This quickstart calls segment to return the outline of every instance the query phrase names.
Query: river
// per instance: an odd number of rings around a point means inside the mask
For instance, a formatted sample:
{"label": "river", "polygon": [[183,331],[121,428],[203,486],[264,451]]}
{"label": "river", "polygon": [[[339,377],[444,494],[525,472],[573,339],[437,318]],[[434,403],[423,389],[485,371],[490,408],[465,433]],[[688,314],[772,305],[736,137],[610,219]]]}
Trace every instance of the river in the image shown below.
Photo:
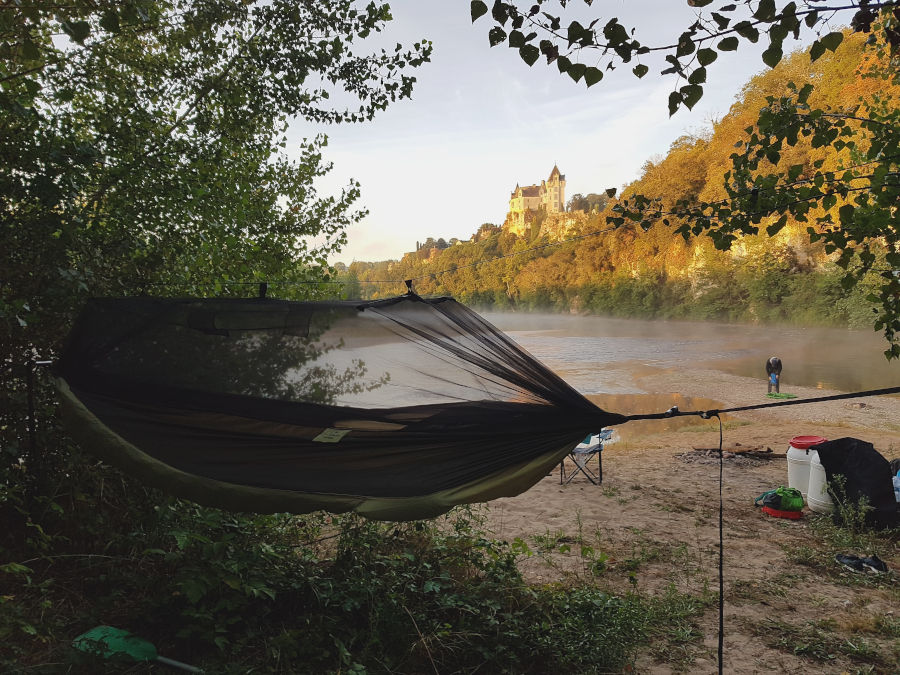
{"label": "river", "polygon": [[856,331],[832,328],[720,324],[708,322],[654,321],[550,314],[488,313],[486,317],[584,394],[615,394],[642,393],[633,380],[623,376],[623,372],[638,375],[647,369],[679,369],[702,368],[765,380],[765,362],[771,356],[779,356],[783,361],[782,387],[803,386],[851,392],[900,385],[900,361],[887,362],[883,354],[886,344],[880,333],[868,330]]}

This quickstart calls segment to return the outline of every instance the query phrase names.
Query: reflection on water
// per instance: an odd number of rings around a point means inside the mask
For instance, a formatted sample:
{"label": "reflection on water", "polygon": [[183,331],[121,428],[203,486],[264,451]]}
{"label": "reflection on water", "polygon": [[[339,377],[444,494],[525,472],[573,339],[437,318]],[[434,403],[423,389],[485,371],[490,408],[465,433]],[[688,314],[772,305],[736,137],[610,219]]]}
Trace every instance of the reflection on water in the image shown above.
{"label": "reflection on water", "polygon": [[[681,411],[699,411],[716,409],[723,406],[720,402],[706,398],[684,396],[680,394],[597,394],[587,395],[588,399],[602,409],[627,415],[632,414],[661,413],[676,405]],[[655,420],[647,420],[631,421],[615,427],[613,441],[632,438],[679,429],[684,427],[705,424],[715,425],[716,421],[706,422],[696,416],[684,416]],[[722,415],[723,420],[729,419],[727,415]]]}
{"label": "reflection on water", "polygon": [[783,362],[782,387],[803,386],[850,391],[883,388],[900,384],[900,363],[885,361],[883,338],[877,332],[805,327],[775,327],[672,321],[651,321],[563,315],[498,313],[487,315],[488,319],[509,333],[529,351],[561,375],[582,393],[640,393],[631,378],[623,379],[623,364],[629,372],[636,368],[670,369],[710,368],[737,375],[765,379],[765,360],[776,354]]}

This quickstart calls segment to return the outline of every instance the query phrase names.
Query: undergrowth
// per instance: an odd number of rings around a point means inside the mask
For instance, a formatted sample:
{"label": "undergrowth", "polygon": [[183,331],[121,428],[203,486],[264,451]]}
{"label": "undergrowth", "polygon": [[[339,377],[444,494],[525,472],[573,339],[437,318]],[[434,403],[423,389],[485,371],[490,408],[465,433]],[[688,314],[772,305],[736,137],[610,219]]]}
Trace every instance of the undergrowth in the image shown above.
{"label": "undergrowth", "polygon": [[124,663],[97,661],[70,648],[73,637],[102,623],[122,628],[153,642],[161,654],[216,672],[364,673],[483,672],[498,673],[617,672],[633,661],[636,651],[653,631],[675,619],[687,629],[686,617],[700,610],[689,598],[650,599],[635,592],[614,596],[590,584],[531,586],[522,579],[516,563],[527,547],[486,537],[478,510],[460,507],[439,520],[379,524],[350,515],[266,516],[228,513],[169,498],[94,464],[94,477],[74,476],[82,490],[39,500],[7,499],[0,506],[13,525],[3,536],[0,563],[0,672],[122,672]]}

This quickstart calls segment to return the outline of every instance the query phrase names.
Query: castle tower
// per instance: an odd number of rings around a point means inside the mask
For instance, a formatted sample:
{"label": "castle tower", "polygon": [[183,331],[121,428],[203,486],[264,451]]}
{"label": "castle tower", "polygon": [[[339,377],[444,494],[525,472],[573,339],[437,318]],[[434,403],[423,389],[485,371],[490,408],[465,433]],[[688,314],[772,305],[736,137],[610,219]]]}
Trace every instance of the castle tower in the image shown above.
{"label": "castle tower", "polygon": [[545,208],[547,213],[556,213],[565,211],[565,176],[560,173],[557,165],[554,165],[549,177],[546,181],[542,181],[541,188],[541,203]]}

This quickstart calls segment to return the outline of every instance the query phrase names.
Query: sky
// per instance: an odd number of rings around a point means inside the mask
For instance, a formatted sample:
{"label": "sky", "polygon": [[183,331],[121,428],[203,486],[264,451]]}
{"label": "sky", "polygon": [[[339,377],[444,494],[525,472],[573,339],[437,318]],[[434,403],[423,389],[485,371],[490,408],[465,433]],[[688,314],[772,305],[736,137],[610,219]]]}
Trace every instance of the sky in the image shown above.
{"label": "sky", "polygon": [[[327,133],[329,140],[323,156],[334,165],[329,175],[316,184],[322,194],[337,193],[353,178],[361,183],[362,196],[357,205],[369,210],[363,221],[348,228],[348,244],[331,262],[395,260],[429,237],[469,239],[483,222],[502,224],[514,186],[537,184],[548,177],[555,163],[566,178],[566,198],[621,186],[637,178],[645,161],[663,156],[673,141],[685,134],[700,133],[725,114],[748,79],[765,68],[761,60],[762,42],[722,55],[709,67],[704,96],[692,111],[682,110],[669,118],[667,96],[678,84],[673,75],[659,76],[660,65],[649,60],[650,72],[641,80],[632,75],[630,65],[608,74],[589,90],[540,60],[530,69],[507,45],[490,48],[487,34],[492,24],[487,15],[472,25],[468,0],[395,0],[390,3],[394,19],[371,44],[377,46],[431,40],[434,48],[431,62],[415,70],[417,81],[411,100],[398,101],[369,123],[318,127],[297,121],[289,129],[289,146],[317,133]],[[636,37],[646,44],[669,44],[693,21],[694,13],[685,0],[605,0],[589,9],[573,2],[583,17],[618,16],[623,25],[637,27]],[[588,66],[596,63],[596,53],[581,57]]]}

